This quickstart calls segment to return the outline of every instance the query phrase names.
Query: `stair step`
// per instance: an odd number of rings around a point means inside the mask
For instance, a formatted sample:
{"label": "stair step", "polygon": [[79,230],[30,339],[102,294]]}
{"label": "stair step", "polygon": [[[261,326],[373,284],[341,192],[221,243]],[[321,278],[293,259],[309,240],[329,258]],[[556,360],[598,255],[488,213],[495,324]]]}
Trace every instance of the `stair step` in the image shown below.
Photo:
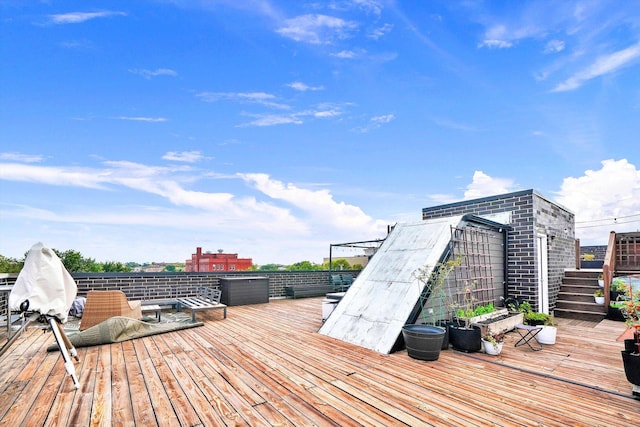
{"label": "stair step", "polygon": [[558,300],[567,301],[571,301],[585,303],[593,303],[595,302],[593,293],[588,293],[568,292],[560,291],[558,294]]}
{"label": "stair step", "polygon": [[602,269],[583,269],[579,270],[565,270],[564,277],[569,278],[579,278],[596,279],[603,272]]}
{"label": "stair step", "polygon": [[583,302],[569,301],[557,300],[555,308],[558,309],[590,313],[603,315],[606,314],[606,308],[604,305],[600,305],[593,303]]}
{"label": "stair step", "polygon": [[597,278],[584,278],[568,277],[564,276],[562,280],[562,285],[579,286],[579,285],[586,286],[593,286],[597,287],[599,286]]}
{"label": "stair step", "polygon": [[572,310],[560,309],[556,308],[554,311],[554,316],[561,318],[567,318],[580,320],[599,321],[603,320],[605,318],[605,314],[589,312],[590,311]]}

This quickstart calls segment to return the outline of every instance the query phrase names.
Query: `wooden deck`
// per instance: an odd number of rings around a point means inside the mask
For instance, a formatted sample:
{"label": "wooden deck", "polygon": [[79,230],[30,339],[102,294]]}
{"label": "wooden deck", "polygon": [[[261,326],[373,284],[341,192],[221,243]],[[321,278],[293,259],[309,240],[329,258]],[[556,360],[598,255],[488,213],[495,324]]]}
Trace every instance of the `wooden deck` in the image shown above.
{"label": "wooden deck", "polygon": [[386,356],[317,334],[321,321],[321,298],[308,298],[229,308],[227,320],[217,311],[197,316],[206,319],[205,326],[121,343],[79,349],[80,362],[76,364],[81,387],[75,391],[58,352],[46,353],[46,347],[54,341],[51,333],[29,328],[0,359],[0,425],[13,426],[65,425],[190,426],[246,425],[389,426],[393,425],[480,426],[492,425],[597,426],[640,426],[640,401],[631,398],[631,386],[625,379],[620,354],[623,344],[614,340],[624,330],[624,324],[606,321],[599,324],[561,321],[557,344],[535,353],[525,347],[513,348],[517,335],[511,332],[500,357],[444,351],[437,362],[411,360],[404,351]]}

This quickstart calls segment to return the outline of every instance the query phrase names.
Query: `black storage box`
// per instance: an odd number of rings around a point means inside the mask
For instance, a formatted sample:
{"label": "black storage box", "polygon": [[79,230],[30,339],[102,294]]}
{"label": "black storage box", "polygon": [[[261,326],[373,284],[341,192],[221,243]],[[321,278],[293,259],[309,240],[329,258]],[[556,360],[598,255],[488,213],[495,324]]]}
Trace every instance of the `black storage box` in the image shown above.
{"label": "black storage box", "polygon": [[267,277],[226,277],[219,280],[221,293],[221,303],[231,306],[265,303],[269,303],[269,281]]}

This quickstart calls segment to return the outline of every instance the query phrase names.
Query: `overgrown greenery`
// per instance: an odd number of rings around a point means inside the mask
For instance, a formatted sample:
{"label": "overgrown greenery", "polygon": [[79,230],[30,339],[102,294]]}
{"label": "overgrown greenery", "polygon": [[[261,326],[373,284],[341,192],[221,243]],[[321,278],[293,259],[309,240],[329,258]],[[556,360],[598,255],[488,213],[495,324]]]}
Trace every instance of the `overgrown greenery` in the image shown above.
{"label": "overgrown greenery", "polygon": [[456,317],[460,319],[466,319],[477,316],[490,313],[496,311],[495,307],[493,303],[489,303],[484,305],[478,306],[474,308],[458,309],[456,311]]}

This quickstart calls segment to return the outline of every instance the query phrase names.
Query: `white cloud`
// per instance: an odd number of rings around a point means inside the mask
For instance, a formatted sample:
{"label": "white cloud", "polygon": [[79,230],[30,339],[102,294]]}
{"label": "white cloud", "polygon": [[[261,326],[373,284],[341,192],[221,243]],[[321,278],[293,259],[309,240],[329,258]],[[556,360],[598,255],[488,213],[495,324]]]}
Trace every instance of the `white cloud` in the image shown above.
{"label": "white cloud", "polygon": [[[21,237],[21,244],[27,248],[31,239],[44,240],[59,248],[72,248],[92,256],[83,249],[87,245],[107,259],[144,261],[139,255],[149,252],[132,243],[143,240],[146,248],[153,247],[154,260],[162,260],[166,252],[171,262],[186,259],[196,246],[208,243],[215,236],[214,248],[222,246],[252,257],[258,262],[295,262],[304,259],[320,262],[318,254],[332,242],[384,237],[387,223],[373,219],[356,206],[335,200],[328,190],[309,190],[297,185],[276,180],[265,174],[242,174],[219,176],[212,172],[204,173],[185,167],[160,167],[125,161],[108,161],[95,168],[77,168],[65,166],[39,166],[9,163],[0,164],[0,180],[76,188],[73,198],[49,207],[41,207],[36,198],[29,205],[0,202],[0,214],[3,219],[3,228],[10,234],[14,224],[19,224],[30,235]],[[216,189],[229,178],[243,180],[249,191],[248,195],[240,196]],[[100,203],[104,191],[114,194],[135,194],[136,205]],[[201,179],[207,179],[207,191],[199,191],[189,188]],[[84,191],[85,197],[78,199],[79,191]],[[84,203],[91,198],[96,203]],[[175,254],[184,251],[183,258]],[[177,155],[188,157],[188,152]]]}
{"label": "white cloud", "polygon": [[203,154],[199,151],[189,151],[179,152],[171,151],[173,152],[168,152],[161,157],[165,160],[193,163],[203,159]]}
{"label": "white cloud", "polygon": [[374,30],[367,36],[372,39],[377,40],[392,31],[394,25],[390,24],[387,23],[382,26],[374,29]]}
{"label": "white cloud", "polygon": [[102,175],[86,168],[39,166],[29,165],[14,163],[2,163],[0,166],[0,179],[10,181],[39,183],[58,186],[74,186],[86,188],[103,189],[107,189]]}
{"label": "white cloud", "polygon": [[162,76],[166,76],[175,77],[179,74],[177,72],[171,69],[159,68],[154,70],[144,69],[130,69],[129,72],[133,74],[139,75],[145,78],[145,79],[149,79],[153,77]]}
{"label": "white cloud", "polygon": [[555,53],[563,51],[565,48],[565,42],[560,40],[557,40],[553,39],[555,40],[550,40],[546,45],[544,49],[544,53]]}
{"label": "white cloud", "polygon": [[38,163],[44,160],[44,157],[41,155],[30,155],[21,153],[13,152],[2,152],[0,155],[0,160],[15,162],[34,163]]}
{"label": "white cloud", "polygon": [[[581,239],[581,244],[585,245],[596,244],[606,244],[609,231],[623,232],[640,230],[640,170],[625,159],[617,160],[610,159],[602,161],[602,167],[598,170],[588,170],[580,177],[569,177],[564,179],[557,195],[556,201],[574,212],[576,221],[576,237]],[[632,217],[625,220],[621,217]]]}
{"label": "white cloud", "polygon": [[100,12],[75,12],[60,14],[49,15],[49,22],[53,24],[74,24],[86,22],[86,21],[98,18],[103,18],[115,16],[127,16],[126,12],[112,11],[102,11]]}
{"label": "white cloud", "polygon": [[246,116],[255,117],[255,119],[249,122],[237,126],[240,127],[249,127],[253,126],[260,127],[264,127],[280,125],[285,124],[302,124],[303,122],[299,117],[293,114],[281,115],[269,114],[259,115],[253,114],[249,114],[245,113]]}
{"label": "white cloud", "polygon": [[287,86],[295,90],[303,92],[308,91],[317,91],[324,90],[324,86],[310,86],[302,82],[297,81],[287,84]]}
{"label": "white cloud", "polygon": [[484,39],[479,45],[479,47],[484,47],[500,49],[509,48],[513,46],[513,43],[509,41],[504,40],[492,39]]}
{"label": "white cloud", "polygon": [[371,117],[368,124],[364,126],[353,129],[353,130],[358,132],[365,133],[380,128],[384,124],[390,123],[395,119],[395,115],[392,113],[389,114]]}
{"label": "white cloud", "polygon": [[580,87],[589,80],[605,75],[613,73],[618,70],[633,63],[640,58],[640,43],[639,43],[622,50],[597,58],[593,64],[575,74],[563,82],[557,85],[552,92],[560,92],[574,90]]}
{"label": "white cloud", "polygon": [[153,117],[131,116],[119,116],[117,117],[113,117],[113,119],[118,120],[135,121],[150,122],[154,123],[165,122],[167,121],[167,119],[162,117]]}
{"label": "white cloud", "polygon": [[382,11],[383,7],[382,2],[375,0],[350,0],[354,5],[362,9],[368,13],[372,13],[376,15],[380,15]]}
{"label": "white cloud", "polygon": [[216,102],[222,100],[244,103],[252,103],[261,105],[272,108],[281,109],[290,109],[290,106],[273,101],[277,99],[275,95],[263,92],[241,92],[237,93],[229,92],[202,92],[195,95],[205,102]]}
{"label": "white cloud", "polygon": [[388,114],[384,115],[371,117],[371,121],[375,123],[382,124],[389,123],[395,119],[395,115],[393,114]]}
{"label": "white cloud", "polygon": [[495,178],[488,175],[481,171],[475,171],[471,182],[464,193],[464,199],[467,200],[485,197],[517,191],[518,187],[512,179],[504,178]]}
{"label": "white cloud", "polygon": [[299,42],[303,42],[313,44],[329,44],[335,39],[344,39],[348,37],[350,33],[357,28],[357,23],[350,21],[346,21],[340,18],[319,14],[308,14],[285,20],[285,25],[277,30],[279,34]]}
{"label": "white cloud", "polygon": [[285,114],[257,114],[243,113],[244,116],[253,117],[256,119],[249,122],[238,125],[238,127],[244,127],[255,126],[262,127],[289,124],[303,124],[305,118],[310,117],[321,119],[326,119],[343,115],[342,106],[347,104],[337,105],[339,104],[324,103],[318,105],[314,108]]}
{"label": "white cloud", "polygon": [[355,52],[350,50],[345,50],[338,52],[331,55],[332,56],[337,57],[343,59],[352,59],[358,56],[359,55]]}
{"label": "white cloud", "polygon": [[354,230],[361,234],[363,229],[369,233],[374,234],[386,227],[386,223],[374,220],[363,212],[359,207],[336,201],[328,190],[310,190],[301,188],[291,183],[287,184],[273,179],[268,174],[238,174],[246,182],[273,199],[284,201],[299,208],[312,218],[315,224],[336,227],[347,231]]}

